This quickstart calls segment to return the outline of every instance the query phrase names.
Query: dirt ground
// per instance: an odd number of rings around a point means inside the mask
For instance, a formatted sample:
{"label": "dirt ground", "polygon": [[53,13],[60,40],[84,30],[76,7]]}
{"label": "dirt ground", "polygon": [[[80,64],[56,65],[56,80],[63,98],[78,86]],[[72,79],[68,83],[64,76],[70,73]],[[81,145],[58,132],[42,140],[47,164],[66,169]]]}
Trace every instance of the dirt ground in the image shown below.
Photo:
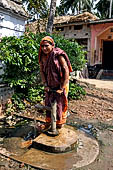
{"label": "dirt ground", "polygon": [[[91,164],[85,167],[79,168],[81,170],[113,170],[113,122],[113,90],[111,90],[111,83],[108,90],[107,88],[106,88],[101,87],[101,81],[100,82],[100,87],[99,85],[99,81],[97,86],[102,88],[97,88],[93,85],[90,85],[86,80],[86,83],[81,83],[84,87],[85,88],[87,93],[86,97],[82,100],[72,101],[70,101],[69,106],[69,110],[71,114],[68,118],[68,122],[78,126],[79,127],[83,127],[84,129],[82,130],[88,130],[89,125],[93,127],[92,130],[92,135],[95,136],[99,143],[100,147],[100,153],[97,159]],[[95,82],[93,82],[93,84],[95,84]],[[91,83],[92,84],[92,80]]]}
{"label": "dirt ground", "polygon": [[[78,168],[78,170],[113,170],[113,90],[110,88],[104,88],[100,86],[100,88],[90,84],[89,82],[80,82],[80,83],[85,89],[87,94],[86,95],[82,100],[79,100],[69,101],[69,105],[68,110],[70,115],[69,115],[67,120],[67,124],[74,126],[84,131],[86,131],[86,133],[90,133],[92,136],[96,138],[99,143],[100,148],[100,152],[98,156],[94,162],[89,165],[86,166],[81,168]],[[30,169],[28,170],[33,170],[36,168],[33,168],[27,165],[25,165],[21,163],[16,162],[8,158],[1,155],[0,160],[0,170],[16,170],[20,169],[25,170]],[[61,170],[64,170],[62,166]],[[111,87],[111,82],[110,85]]]}

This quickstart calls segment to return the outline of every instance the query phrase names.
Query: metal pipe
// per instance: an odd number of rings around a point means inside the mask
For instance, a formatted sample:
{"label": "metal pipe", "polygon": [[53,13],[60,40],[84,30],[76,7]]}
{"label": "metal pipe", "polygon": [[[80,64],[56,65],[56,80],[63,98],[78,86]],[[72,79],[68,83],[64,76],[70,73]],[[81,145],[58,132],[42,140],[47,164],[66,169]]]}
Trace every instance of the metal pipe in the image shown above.
{"label": "metal pipe", "polygon": [[51,130],[52,132],[56,132],[56,107],[57,103],[56,100],[52,103],[51,104]]}
{"label": "metal pipe", "polygon": [[34,106],[36,107],[35,108],[42,110],[46,110],[51,111],[51,107],[45,106],[38,104]]}
{"label": "metal pipe", "polygon": [[59,133],[56,127],[56,121],[57,115],[56,117],[57,113],[56,114],[57,107],[57,103],[55,99],[53,103],[51,103],[51,107],[45,106],[39,104],[35,105],[35,108],[43,110],[46,110],[51,111],[51,129],[47,131],[48,135],[55,136],[57,136]]}

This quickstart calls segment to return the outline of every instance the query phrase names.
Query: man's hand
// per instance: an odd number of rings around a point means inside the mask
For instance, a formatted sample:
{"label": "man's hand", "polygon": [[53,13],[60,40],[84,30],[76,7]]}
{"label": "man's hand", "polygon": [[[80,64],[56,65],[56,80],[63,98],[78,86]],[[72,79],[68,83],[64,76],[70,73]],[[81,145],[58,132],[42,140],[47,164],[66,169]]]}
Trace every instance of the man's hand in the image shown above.
{"label": "man's hand", "polygon": [[55,91],[60,94],[63,93],[63,89],[58,89],[60,90]]}
{"label": "man's hand", "polygon": [[45,87],[45,91],[48,92],[50,91],[50,88],[49,87]]}
{"label": "man's hand", "polygon": [[[60,90],[56,90],[56,93],[62,94],[63,93],[63,89],[58,89]],[[52,93],[52,91],[49,87],[45,87],[45,91],[47,92],[51,91]]]}

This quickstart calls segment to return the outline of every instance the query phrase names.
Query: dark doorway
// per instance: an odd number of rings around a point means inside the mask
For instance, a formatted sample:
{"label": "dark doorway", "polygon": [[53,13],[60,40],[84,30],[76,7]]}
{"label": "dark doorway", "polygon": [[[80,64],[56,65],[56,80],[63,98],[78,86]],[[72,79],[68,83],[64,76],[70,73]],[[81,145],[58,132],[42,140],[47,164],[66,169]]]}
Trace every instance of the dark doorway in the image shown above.
{"label": "dark doorway", "polygon": [[113,41],[103,41],[103,59],[102,63],[103,69],[109,70],[113,70]]}

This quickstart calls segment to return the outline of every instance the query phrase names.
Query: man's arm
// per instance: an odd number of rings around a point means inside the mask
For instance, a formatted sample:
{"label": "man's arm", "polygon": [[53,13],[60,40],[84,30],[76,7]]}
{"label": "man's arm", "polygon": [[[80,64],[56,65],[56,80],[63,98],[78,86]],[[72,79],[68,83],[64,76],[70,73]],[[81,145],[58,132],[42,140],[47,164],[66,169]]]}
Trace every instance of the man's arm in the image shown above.
{"label": "man's arm", "polygon": [[44,64],[40,63],[40,72],[42,81],[44,85],[47,85],[46,82],[45,76],[43,72],[43,65]]}
{"label": "man's arm", "polygon": [[62,72],[63,80],[61,84],[61,88],[64,88],[69,81],[69,69],[66,61],[64,57],[63,56],[59,56],[59,62],[61,66],[62,70]]}

